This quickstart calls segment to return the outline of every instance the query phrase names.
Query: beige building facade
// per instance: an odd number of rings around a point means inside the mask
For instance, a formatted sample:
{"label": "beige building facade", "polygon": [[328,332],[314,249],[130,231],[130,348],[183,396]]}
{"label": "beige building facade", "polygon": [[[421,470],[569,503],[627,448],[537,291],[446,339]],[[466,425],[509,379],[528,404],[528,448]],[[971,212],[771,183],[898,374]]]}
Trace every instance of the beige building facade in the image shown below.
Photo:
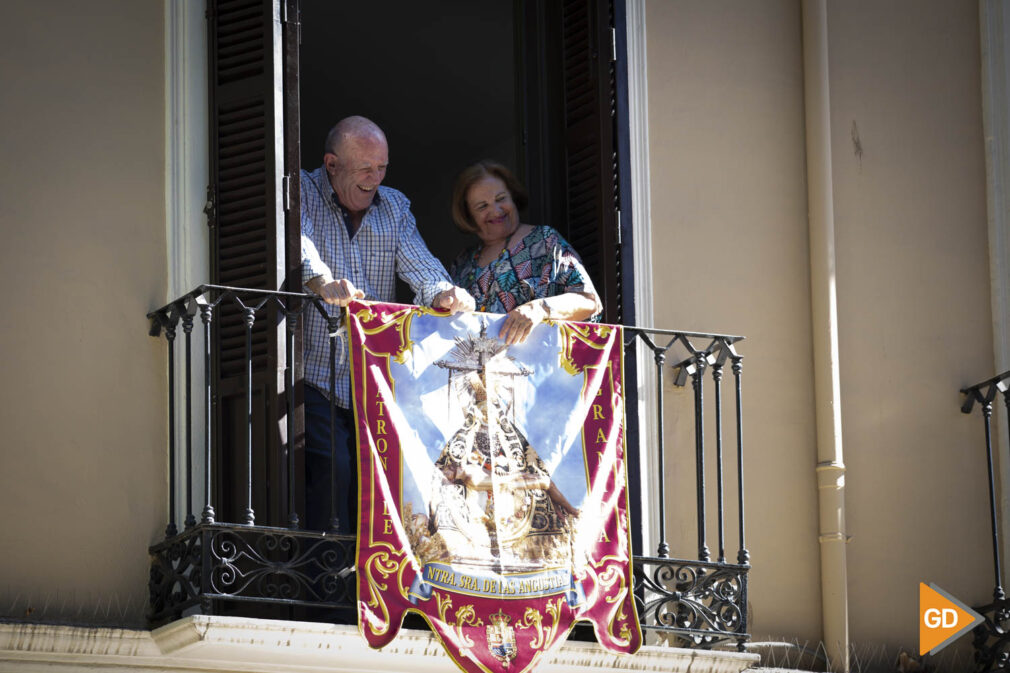
{"label": "beige building facade", "polygon": [[[752,640],[823,644],[834,669],[843,670],[850,645],[917,651],[918,583],[933,582],[971,605],[986,603],[994,587],[982,421],[961,414],[959,389],[1008,369],[1010,112],[1008,93],[1010,7],[986,1],[627,0],[631,147],[641,325],[743,335],[747,539],[751,562],[748,605]],[[0,407],[6,431],[0,471],[0,670],[52,670],[49,665],[170,670],[191,668],[289,670],[286,666],[406,669],[420,652],[430,670],[446,670],[425,636],[416,635],[386,661],[338,630],[294,623],[188,621],[151,633],[145,629],[149,544],[163,538],[168,500],[166,358],[162,341],[146,337],[145,314],[207,278],[203,186],[207,183],[205,45],[202,2],[102,0],[94,3],[8,3],[0,33],[0,228],[5,238],[0,269],[7,293],[0,341],[5,382]],[[647,546],[665,538],[674,557],[695,558],[693,421],[683,413],[691,391],[665,382],[667,471],[643,460],[644,511],[655,505],[657,477],[666,480],[666,531],[650,516],[642,523]],[[642,670],[741,670],[756,663],[749,655],[664,654],[659,645],[640,656]],[[572,644],[552,666],[625,667]],[[1005,414],[998,410],[997,447],[1007,456]],[[269,654],[271,647],[302,647],[292,660]],[[312,648],[346,652],[349,659],[304,654]],[[1001,520],[1008,508],[999,488]]]}
{"label": "beige building facade", "polygon": [[[656,324],[701,325],[746,334],[748,518],[754,562],[751,591],[754,633],[817,641],[825,638],[823,594],[836,591],[847,597],[849,636],[852,641],[915,648],[918,582],[934,582],[972,604],[982,604],[992,595],[986,467],[981,424],[958,413],[958,389],[994,374],[979,6],[974,3],[826,3],[823,19],[827,62],[809,79],[826,94],[829,133],[813,138],[804,71],[816,66],[805,52],[816,33],[803,24],[817,3],[647,2],[649,163],[654,287],[672,288],[655,304]],[[818,485],[833,486],[815,473],[824,443],[837,443],[837,467],[844,466],[844,528],[819,526]],[[824,536],[844,534],[845,588],[825,586],[820,554],[836,543]],[[830,366],[817,364],[818,331],[828,329],[835,341]],[[690,464],[669,466],[668,479],[690,490]],[[833,220],[831,242],[813,230],[826,208]],[[823,162],[821,184],[810,184],[812,154]],[[834,395],[819,395],[818,377],[833,376]],[[678,516],[674,502],[669,511],[682,525],[689,525],[692,510]],[[835,316],[825,316],[829,282]],[[819,428],[825,417],[840,423],[827,432]]]}

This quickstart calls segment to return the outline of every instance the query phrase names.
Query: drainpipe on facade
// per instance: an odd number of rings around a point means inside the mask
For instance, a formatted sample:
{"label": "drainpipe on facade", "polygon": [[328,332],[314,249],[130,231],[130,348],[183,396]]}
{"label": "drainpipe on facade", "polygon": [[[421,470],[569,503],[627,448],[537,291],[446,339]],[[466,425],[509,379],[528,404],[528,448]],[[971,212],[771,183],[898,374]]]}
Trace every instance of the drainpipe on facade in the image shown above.
{"label": "drainpipe on facade", "polygon": [[826,0],[803,0],[802,9],[808,205],[817,451],[816,477],[818,486],[823,636],[829,670],[841,673],[849,672],[849,650],[844,483],[838,351],[838,335],[830,130],[830,104],[827,17]]}

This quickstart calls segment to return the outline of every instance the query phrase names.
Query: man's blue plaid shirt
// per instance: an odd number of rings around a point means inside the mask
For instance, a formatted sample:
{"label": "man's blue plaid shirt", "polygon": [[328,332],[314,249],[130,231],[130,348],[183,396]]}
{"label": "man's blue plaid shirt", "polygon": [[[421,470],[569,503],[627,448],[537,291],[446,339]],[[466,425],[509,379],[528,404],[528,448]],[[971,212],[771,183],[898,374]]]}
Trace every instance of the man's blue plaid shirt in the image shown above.
{"label": "man's blue plaid shirt", "polygon": [[[414,304],[429,306],[438,293],[451,288],[452,284],[444,267],[427,249],[416,227],[409,200],[399,191],[381,185],[353,238],[349,237],[345,211],[337,200],[324,166],[312,171],[301,171],[301,224],[303,283],[317,276],[329,274],[335,279],[347,279],[370,300],[389,302],[395,300],[395,279],[398,274],[415,292]],[[305,312],[303,349],[306,382],[324,392],[330,389],[328,326],[325,319],[314,309]],[[341,333],[338,343],[335,393],[338,405],[350,408],[350,375],[345,334]],[[336,315],[340,308],[326,305],[332,315]]]}

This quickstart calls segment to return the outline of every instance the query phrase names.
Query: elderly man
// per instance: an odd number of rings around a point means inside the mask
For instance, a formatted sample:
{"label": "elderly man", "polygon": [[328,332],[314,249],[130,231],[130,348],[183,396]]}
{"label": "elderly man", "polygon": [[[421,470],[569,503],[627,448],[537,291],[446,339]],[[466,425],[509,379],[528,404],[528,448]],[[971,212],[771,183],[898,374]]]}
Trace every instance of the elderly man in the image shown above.
{"label": "elderly man", "polygon": [[[388,144],[380,127],[364,117],[347,117],[336,124],[326,138],[323,166],[311,172],[301,171],[301,215],[303,280],[306,287],[335,307],[344,307],[353,299],[393,301],[397,274],[415,293],[415,303],[457,312],[474,310],[474,299],[463,289],[453,286],[442,264],[428,251],[418,232],[408,199],[399,191],[381,185],[388,165]],[[307,528],[330,529],[330,496],[333,485],[330,478],[330,395],[334,396],[338,406],[334,425],[337,449],[337,503],[338,531],[348,533],[354,532],[357,498],[356,459],[354,418],[351,412],[350,376],[345,339],[340,339],[335,391],[330,389],[328,323],[317,311],[307,311],[304,330]]]}

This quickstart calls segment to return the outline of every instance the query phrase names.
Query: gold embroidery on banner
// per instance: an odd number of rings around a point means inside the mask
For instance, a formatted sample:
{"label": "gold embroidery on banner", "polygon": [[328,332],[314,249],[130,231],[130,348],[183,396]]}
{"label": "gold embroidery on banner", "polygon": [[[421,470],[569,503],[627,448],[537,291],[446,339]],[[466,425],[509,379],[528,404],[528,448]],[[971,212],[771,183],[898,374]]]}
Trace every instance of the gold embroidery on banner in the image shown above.
{"label": "gold embroidery on banner", "polygon": [[476,612],[473,604],[464,605],[456,610],[453,621],[450,621],[447,614],[452,607],[452,597],[436,591],[434,593],[437,602],[439,619],[448,627],[455,627],[456,633],[460,646],[460,656],[468,656],[465,651],[475,646],[473,642],[463,631],[464,626],[483,626],[483,621],[476,617]]}
{"label": "gold embroidery on banner", "polygon": [[544,630],[542,625],[543,617],[539,610],[532,607],[527,607],[521,620],[516,623],[515,628],[520,629],[527,629],[536,628],[536,635],[530,642],[530,647],[535,650],[543,648],[545,644],[544,635]]}
{"label": "gold embroidery on banner", "polygon": [[369,322],[375,319],[376,314],[372,312],[370,308],[367,307],[360,310],[354,314],[356,319],[360,322]]}
{"label": "gold embroidery on banner", "polygon": [[414,347],[414,343],[409,336],[413,317],[419,313],[419,309],[411,309],[404,317],[400,327],[401,343],[401,349],[392,355],[398,364],[405,364]]}
{"label": "gold embroidery on banner", "polygon": [[414,315],[426,315],[431,316],[446,317],[446,314],[443,309],[434,309],[428,306],[418,306],[413,308]]}
{"label": "gold embroidery on banner", "polygon": [[378,316],[369,309],[363,309],[354,315],[361,323],[362,332],[369,336],[383,332],[390,328],[394,329],[399,336],[399,343],[396,349],[389,354],[397,363],[402,364],[406,361],[407,355],[413,347],[413,342],[409,339],[411,318],[420,310],[411,307],[402,309],[384,316],[384,322],[377,327],[371,328],[364,328],[363,321],[373,320]]}
{"label": "gold embroidery on banner", "polygon": [[547,601],[546,610],[553,619],[551,626],[547,629],[546,644],[548,645],[554,642],[560,623],[563,599],[560,597],[556,599]]}
{"label": "gold embroidery on banner", "polygon": [[456,621],[456,632],[460,642],[466,644],[460,648],[460,651],[474,647],[474,643],[463,631],[463,626],[483,626],[483,620],[476,618],[476,613],[473,605],[469,604],[461,607],[457,610],[455,615]]}
{"label": "gold embroidery on banner", "polygon": [[387,585],[373,577],[373,570],[384,580],[389,578],[399,567],[399,563],[391,559],[387,552],[382,551],[371,555],[364,564],[366,580],[368,585],[371,598],[367,603],[368,607],[380,609],[382,616],[382,623],[377,627],[374,621],[368,621],[368,627],[373,634],[379,636],[383,635],[389,630],[390,624],[389,613],[381,594],[387,590]]}
{"label": "gold embroidery on banner", "polygon": [[446,596],[436,591],[435,594],[438,606],[439,619],[444,623],[448,624],[448,620],[445,614],[452,605],[452,600],[451,596]]}
{"label": "gold embroidery on banner", "polygon": [[560,597],[553,600],[549,600],[546,605],[546,610],[552,619],[550,626],[545,630],[543,625],[544,619],[543,615],[539,610],[528,606],[523,615],[523,619],[516,622],[515,629],[535,629],[535,636],[530,642],[530,647],[534,650],[542,650],[550,646],[557,634],[560,623],[563,599]]}
{"label": "gold embroidery on banner", "polygon": [[[404,583],[403,574],[406,569],[412,566],[410,556],[404,555],[399,564],[399,568],[397,574],[397,584],[402,598],[409,601],[409,587]],[[421,574],[419,570],[417,574]]]}
{"label": "gold embroidery on banner", "polygon": [[562,346],[560,362],[563,369],[572,376],[578,376],[582,370],[574,361],[573,347],[576,340],[581,342],[597,350],[605,350],[610,347],[609,341],[602,343],[596,343],[591,338],[594,333],[601,338],[609,338],[613,328],[609,326],[598,325],[594,327],[565,322],[560,322],[558,327],[562,340]]}
{"label": "gold embroidery on banner", "polygon": [[[617,612],[608,624],[607,631],[612,640],[623,647],[630,645],[630,630],[626,622],[627,616],[624,610],[624,606],[627,595],[627,590],[624,576],[617,566],[610,565],[598,577],[600,585],[608,590],[619,582],[619,590],[613,595],[605,595],[604,600],[608,603],[618,603]],[[621,637],[615,636],[614,629],[617,622],[622,622],[620,633]]]}

